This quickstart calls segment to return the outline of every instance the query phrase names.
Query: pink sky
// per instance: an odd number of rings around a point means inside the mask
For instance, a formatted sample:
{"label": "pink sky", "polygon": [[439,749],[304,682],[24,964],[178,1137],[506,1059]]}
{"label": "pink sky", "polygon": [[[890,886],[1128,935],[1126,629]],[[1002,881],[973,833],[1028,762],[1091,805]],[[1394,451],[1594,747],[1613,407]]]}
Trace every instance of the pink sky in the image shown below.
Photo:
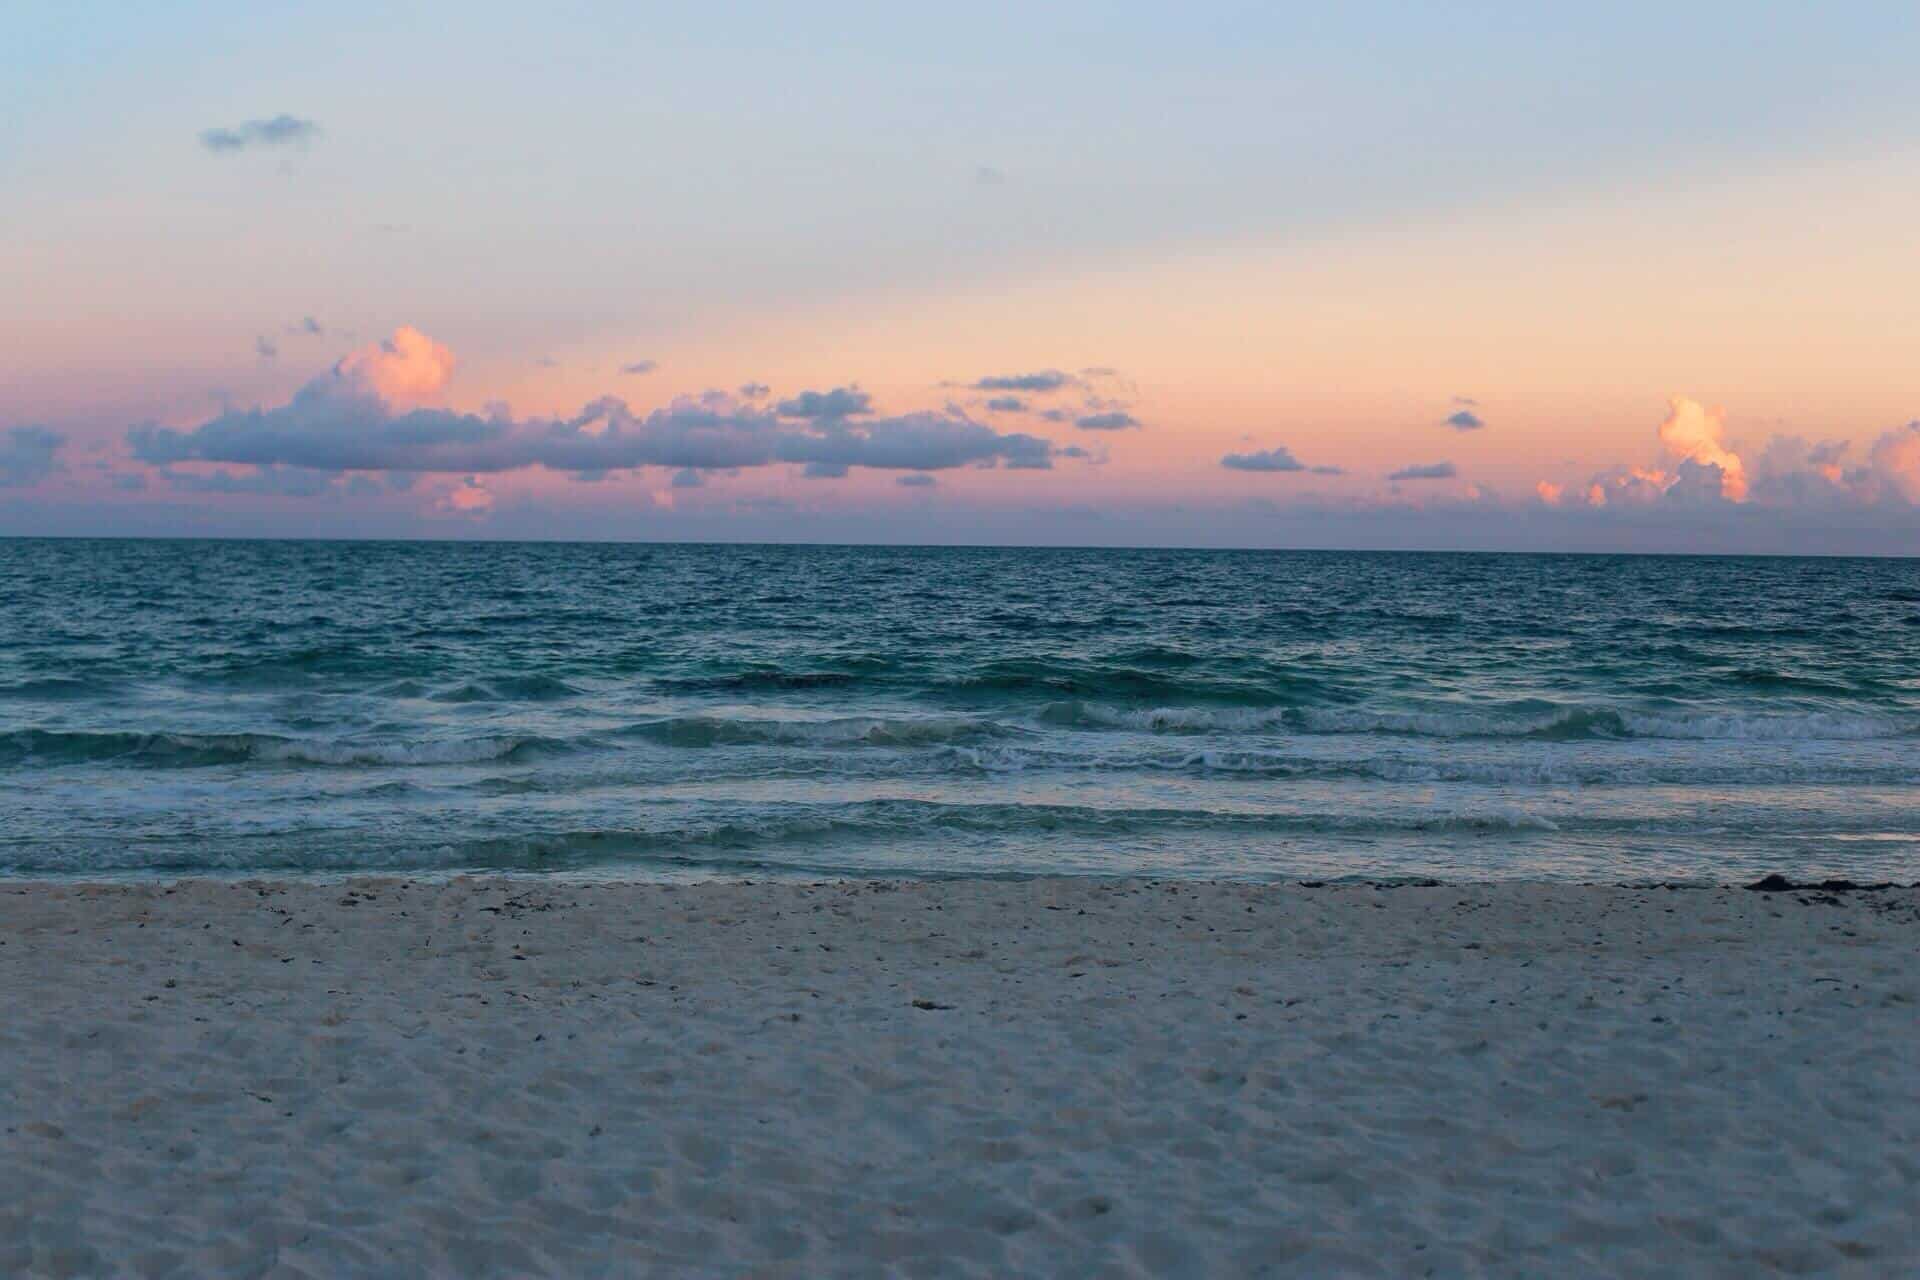
{"label": "pink sky", "polygon": [[[596,167],[588,143],[557,135],[496,174],[455,133],[461,117],[425,103],[400,134],[316,79],[314,115],[134,118],[124,140],[99,142],[97,183],[59,181],[79,152],[54,145],[84,120],[29,113],[17,234],[0,255],[10,287],[0,312],[0,531],[450,535],[745,536],[1023,539],[1067,519],[1060,536],[1288,545],[1326,525],[1381,543],[1536,546],[1920,552],[1920,322],[1913,313],[1920,184],[1906,100],[1831,117],[1746,119],[1722,140],[1713,114],[1773,53],[1724,47],[1678,18],[1665,58],[1718,49],[1710,85],[1662,81],[1669,113],[1555,101],[1556,72],[1509,61],[1424,123],[1406,82],[1358,60],[1311,83],[1349,108],[1323,124],[1348,150],[1326,150],[1311,129],[1272,137],[1223,113],[1083,138],[1114,167],[1130,154],[1169,175],[1158,187],[1064,153],[972,164],[935,192],[856,148],[853,117],[822,123],[783,152],[758,157],[764,200],[688,150],[648,185]],[[582,409],[610,396],[636,425],[704,404],[773,445],[688,468],[665,445],[627,448],[613,467],[573,466],[534,436],[610,429]],[[496,425],[487,457],[450,448],[404,467],[378,448],[415,409]],[[1301,166],[1233,188],[1193,157],[1212,129],[1251,158],[1291,147]],[[776,406],[837,388],[866,397],[840,418],[783,415]],[[1531,93],[1561,132],[1532,138],[1494,90]],[[1387,200],[1442,161],[1473,186]],[[1214,50],[1213,81],[1224,95],[1265,93]],[[678,122],[700,96],[669,85],[658,109]],[[1638,49],[1633,30],[1604,25],[1580,37]],[[1053,371],[1060,385],[1020,391],[990,383]],[[1389,63],[1451,34],[1410,32]],[[328,432],[369,446],[354,455],[314,447]],[[173,430],[166,451],[134,444],[153,427]]]}

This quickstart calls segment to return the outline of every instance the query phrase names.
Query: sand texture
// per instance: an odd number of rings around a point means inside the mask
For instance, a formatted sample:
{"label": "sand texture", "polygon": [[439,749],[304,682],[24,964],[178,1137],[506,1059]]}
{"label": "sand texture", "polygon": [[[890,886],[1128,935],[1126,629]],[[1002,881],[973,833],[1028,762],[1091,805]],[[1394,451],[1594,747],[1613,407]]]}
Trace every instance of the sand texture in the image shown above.
{"label": "sand texture", "polygon": [[1920,1275],[1920,894],[1528,886],[1274,888],[1069,881],[872,884],[595,885],[527,880],[0,887],[0,1275],[1315,1275]]}

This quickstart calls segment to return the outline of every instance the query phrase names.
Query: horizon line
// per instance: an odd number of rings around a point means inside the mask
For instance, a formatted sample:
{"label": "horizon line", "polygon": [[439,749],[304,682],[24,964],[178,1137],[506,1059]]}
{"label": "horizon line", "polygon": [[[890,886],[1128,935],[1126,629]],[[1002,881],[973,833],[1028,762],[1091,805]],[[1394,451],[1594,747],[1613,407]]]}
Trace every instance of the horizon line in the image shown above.
{"label": "horizon line", "polygon": [[835,550],[1109,552],[1179,552],[1226,554],[1480,556],[1752,560],[1833,560],[1920,561],[1920,552],[1770,552],[1638,551],[1555,549],[1201,545],[1189,544],[1104,544],[849,542],[840,541],[611,538],[370,537],[314,535],[292,536],[216,534],[0,534],[0,543],[38,541],[69,542],[115,542],[316,543],[361,545],[616,546],[731,548],[781,548]]}

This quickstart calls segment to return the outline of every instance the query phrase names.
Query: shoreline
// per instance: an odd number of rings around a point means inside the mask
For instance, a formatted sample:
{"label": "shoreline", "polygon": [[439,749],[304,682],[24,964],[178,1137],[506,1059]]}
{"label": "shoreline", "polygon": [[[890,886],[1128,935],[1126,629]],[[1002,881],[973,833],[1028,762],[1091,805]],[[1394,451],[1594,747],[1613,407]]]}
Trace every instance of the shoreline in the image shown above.
{"label": "shoreline", "polygon": [[1919,1267],[1920,890],[1504,882],[1370,886],[1080,879],[625,882],[502,877],[353,876],[327,880],[0,881],[0,1113],[0,1270],[40,1274],[371,1273],[800,1275],[1179,1274],[1888,1274]]}

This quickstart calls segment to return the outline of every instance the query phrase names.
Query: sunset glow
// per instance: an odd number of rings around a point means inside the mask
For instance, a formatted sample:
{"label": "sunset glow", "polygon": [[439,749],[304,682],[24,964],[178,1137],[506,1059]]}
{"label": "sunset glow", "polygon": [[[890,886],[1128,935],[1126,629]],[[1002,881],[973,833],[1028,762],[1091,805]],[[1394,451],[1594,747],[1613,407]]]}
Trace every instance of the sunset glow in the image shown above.
{"label": "sunset glow", "polygon": [[[260,70],[217,92],[175,93],[110,137],[63,90],[91,85],[105,110],[161,73],[90,42],[87,24],[19,26],[24,91],[0,317],[0,530],[11,532],[1090,542],[1920,552],[1910,233],[1920,206],[1910,149],[1920,103],[1903,76],[1777,77],[1796,43],[1844,40],[1896,65],[1915,44],[1911,19],[1766,16],[1730,44],[1710,14],[1591,14],[1536,31],[1399,14],[1368,61],[1330,80],[1300,48],[1334,37],[1283,6],[1230,39],[1149,19],[1088,44],[1092,10],[1049,17],[1090,62],[1057,82],[1001,83],[1001,99],[907,150],[879,123],[852,130],[833,92],[798,105],[738,173],[747,117],[726,112],[632,135],[656,99],[638,83],[602,89],[590,120],[529,101],[463,116],[435,106],[432,78],[391,82],[378,110],[321,69],[395,67],[425,53],[426,32],[397,27],[289,82]],[[697,18],[645,29],[612,8],[585,29],[541,35],[555,57],[625,40],[673,65],[658,93],[724,65]],[[863,93],[915,116],[922,84],[885,61],[912,30],[887,21],[863,44],[821,54]],[[1095,73],[1134,82],[1151,61],[1155,79],[1071,148],[1016,121],[1073,117]],[[992,60],[1025,56],[962,41],[924,91],[951,105]],[[507,12],[482,5],[449,41],[484,68]],[[292,17],[247,29],[264,67],[314,33]],[[1560,74],[1574,47],[1617,53],[1573,94]],[[726,78],[744,105],[776,97],[745,72],[759,55],[735,49]],[[83,154],[101,156],[120,199],[94,200],[74,179]],[[1423,64],[1459,66],[1453,101],[1435,117]],[[191,25],[142,27],[142,42],[187,47]],[[1220,169],[1200,163],[1179,138],[1216,137]],[[1763,109],[1761,83],[1805,101]],[[545,150],[545,131],[597,142]]]}

